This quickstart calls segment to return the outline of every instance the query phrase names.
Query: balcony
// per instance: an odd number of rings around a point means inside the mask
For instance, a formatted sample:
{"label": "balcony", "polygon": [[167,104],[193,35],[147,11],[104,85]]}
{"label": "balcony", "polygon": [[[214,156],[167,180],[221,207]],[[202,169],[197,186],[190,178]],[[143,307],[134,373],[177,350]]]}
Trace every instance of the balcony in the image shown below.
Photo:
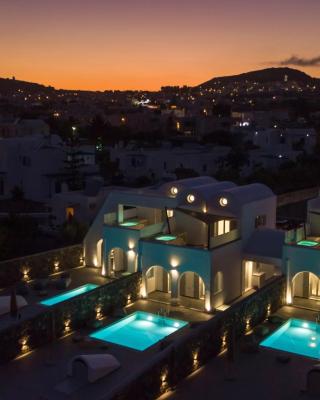
{"label": "balcony", "polygon": [[285,236],[285,244],[292,246],[297,246],[307,248],[318,249],[319,251],[320,247],[320,236],[308,235],[308,231],[307,227],[304,225],[297,228],[286,231]]}

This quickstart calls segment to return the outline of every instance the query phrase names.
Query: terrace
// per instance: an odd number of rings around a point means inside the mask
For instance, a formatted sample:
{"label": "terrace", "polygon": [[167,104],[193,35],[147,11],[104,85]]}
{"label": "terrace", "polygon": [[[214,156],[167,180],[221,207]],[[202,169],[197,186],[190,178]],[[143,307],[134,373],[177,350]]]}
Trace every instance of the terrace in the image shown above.
{"label": "terrace", "polygon": [[[105,343],[99,340],[95,340],[88,342],[76,342],[73,338],[78,335],[87,335],[97,329],[95,327],[90,329],[83,329],[72,335],[67,336],[48,345],[35,350],[26,355],[0,367],[0,382],[2,399],[7,400],[20,397],[22,392],[27,393],[30,399],[39,398],[44,398],[48,400],[55,400],[64,399],[68,396],[78,399],[88,399],[109,398],[128,381],[144,371],[158,356],[162,345],[157,343],[144,351],[139,351],[109,342]],[[119,361],[122,367],[110,375],[93,384],[72,381],[66,379],[67,367],[69,361],[78,354],[113,354]],[[170,317],[189,322],[198,324],[211,318],[211,315],[175,307],[166,307]],[[164,311],[163,306],[146,300],[140,300],[125,308],[129,316],[137,311],[149,312],[156,315]],[[192,324],[177,331],[168,337],[167,342],[168,343],[193,331]],[[102,326],[108,326],[117,320],[112,316],[101,321]],[[6,383],[16,381],[16,371],[20,371],[18,384],[10,386]]]}
{"label": "terrace", "polygon": [[[228,362],[228,356],[226,352],[211,361],[178,384],[176,388],[160,397],[159,400],[191,400],[195,398],[248,399],[258,399],[262,400],[281,399],[300,400],[301,398],[310,399],[318,398],[306,394],[306,381],[307,373],[317,361],[309,358],[293,354],[284,353],[280,351],[261,347],[254,353],[243,352],[243,346],[248,337],[245,337],[236,349],[235,359],[233,363]],[[298,318],[311,321],[315,321],[315,312],[286,306],[278,310],[276,315],[285,319],[292,318]],[[286,365],[278,360],[285,359],[289,355],[289,361]]]}

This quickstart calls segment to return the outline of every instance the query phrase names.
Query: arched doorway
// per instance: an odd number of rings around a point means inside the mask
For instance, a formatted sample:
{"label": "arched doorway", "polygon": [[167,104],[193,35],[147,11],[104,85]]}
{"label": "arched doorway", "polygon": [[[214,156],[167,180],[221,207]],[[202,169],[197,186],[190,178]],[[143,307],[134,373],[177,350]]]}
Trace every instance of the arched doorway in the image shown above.
{"label": "arched doorway", "polygon": [[292,282],[292,293],[293,301],[299,301],[299,299],[317,300],[318,302],[320,299],[320,281],[317,275],[307,271],[303,271],[298,273],[293,277]]}
{"label": "arched doorway", "polygon": [[109,251],[108,258],[108,270],[110,275],[125,272],[127,271],[128,263],[126,254],[124,250],[120,248],[114,248]]}
{"label": "arched doorway", "polygon": [[188,307],[204,309],[205,305],[205,285],[203,280],[200,275],[195,272],[191,271],[186,271],[180,276],[179,283],[179,299],[181,304]]}
{"label": "arched doorway", "polygon": [[169,294],[171,291],[171,283],[170,274],[161,266],[151,266],[147,271],[145,275],[146,291],[148,298],[153,298],[159,300],[166,300],[166,301],[170,300]]}

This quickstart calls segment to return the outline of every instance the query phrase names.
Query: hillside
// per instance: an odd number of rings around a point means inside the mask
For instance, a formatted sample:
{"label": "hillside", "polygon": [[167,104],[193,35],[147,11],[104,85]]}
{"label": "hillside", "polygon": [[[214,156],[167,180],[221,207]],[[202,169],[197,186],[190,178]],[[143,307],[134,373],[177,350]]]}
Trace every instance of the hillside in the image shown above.
{"label": "hillside", "polygon": [[4,78],[0,78],[0,94],[1,94],[5,95],[10,94],[19,90],[25,91],[29,93],[35,92],[36,93],[44,92],[46,93],[50,92],[55,89],[54,88],[49,86],[48,87],[37,83],[22,81],[14,79]]}
{"label": "hillside", "polygon": [[308,83],[312,83],[319,80],[310,76],[303,72],[295,69],[285,67],[281,68],[270,68],[249,72],[231,76],[226,76],[214,78],[197,86],[204,87],[210,87],[216,84],[229,84],[237,82],[239,83],[252,82],[266,83],[270,82],[283,82],[286,75],[289,82],[298,82],[306,84]]}

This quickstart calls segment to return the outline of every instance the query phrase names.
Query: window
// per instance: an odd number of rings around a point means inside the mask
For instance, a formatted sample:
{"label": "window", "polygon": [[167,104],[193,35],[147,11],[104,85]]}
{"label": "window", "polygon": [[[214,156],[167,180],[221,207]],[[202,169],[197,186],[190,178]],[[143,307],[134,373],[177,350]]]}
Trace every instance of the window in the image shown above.
{"label": "window", "polygon": [[227,233],[236,228],[234,227],[231,220],[221,220],[214,223],[214,236],[219,236]]}
{"label": "window", "polygon": [[265,226],[266,224],[266,215],[258,215],[257,217],[256,215],[255,222],[255,228],[262,227],[260,226]]}
{"label": "window", "polygon": [[69,220],[73,218],[74,216],[74,208],[72,207],[67,207],[66,210],[66,219]]}

